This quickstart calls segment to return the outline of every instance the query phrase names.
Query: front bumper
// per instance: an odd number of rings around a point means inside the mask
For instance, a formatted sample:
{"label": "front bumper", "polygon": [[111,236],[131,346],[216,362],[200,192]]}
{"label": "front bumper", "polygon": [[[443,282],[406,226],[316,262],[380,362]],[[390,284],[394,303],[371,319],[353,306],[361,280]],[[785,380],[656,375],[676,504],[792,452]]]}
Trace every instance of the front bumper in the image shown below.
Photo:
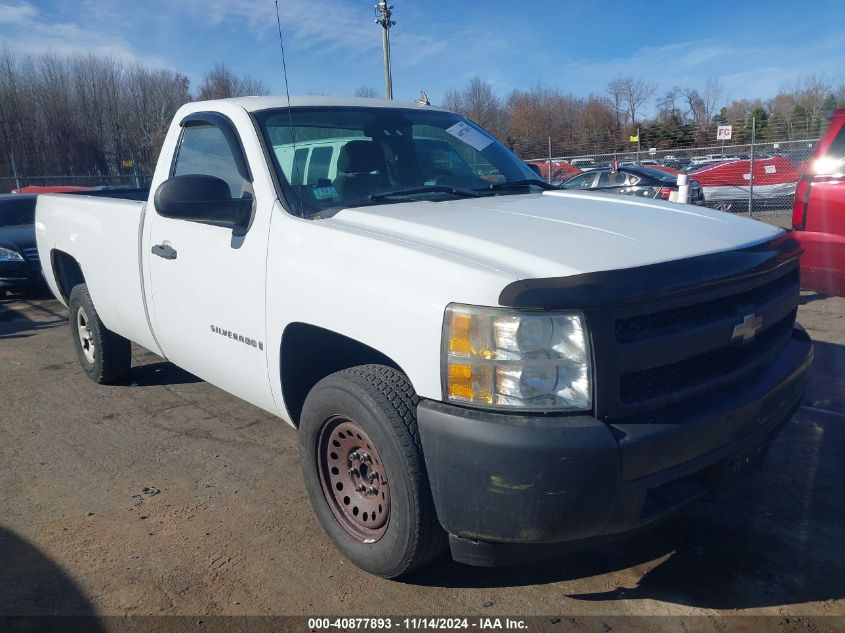
{"label": "front bumper", "polygon": [[475,565],[516,564],[607,541],[667,517],[691,501],[726,488],[761,461],[770,440],[793,415],[804,394],[813,354],[812,341],[799,326],[777,359],[746,382],[688,408],[689,413],[671,423],[649,424],[634,419],[608,424],[589,415],[523,415],[494,413],[421,400],[417,415],[427,469],[439,521],[449,533],[453,559]]}

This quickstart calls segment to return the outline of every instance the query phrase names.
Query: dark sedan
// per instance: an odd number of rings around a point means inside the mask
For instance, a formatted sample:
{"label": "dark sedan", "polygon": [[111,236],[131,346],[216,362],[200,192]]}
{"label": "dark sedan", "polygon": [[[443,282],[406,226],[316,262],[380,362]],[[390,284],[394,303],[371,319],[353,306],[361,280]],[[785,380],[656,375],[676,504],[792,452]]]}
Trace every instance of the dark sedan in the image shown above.
{"label": "dark sedan", "polygon": [[37,195],[11,194],[9,195],[0,195],[0,299],[4,298],[8,290],[27,290],[44,284],[35,240],[34,221],[34,214]]}
{"label": "dark sedan", "polygon": [[[4,298],[9,290],[26,291],[46,286],[41,270],[35,235],[35,209],[37,197],[44,194],[0,194],[0,299]],[[96,188],[77,188],[62,193],[67,194],[117,198],[143,201],[147,199],[149,190],[144,188],[98,187]]]}
{"label": "dark sedan", "polygon": [[[678,191],[677,175],[655,168],[639,166],[620,166],[617,171],[607,168],[594,169],[575,176],[562,183],[560,187],[567,190],[587,190],[599,192],[612,193],[659,199],[668,199],[672,191]],[[704,196],[700,184],[696,181],[690,181],[690,204],[704,205]]]}

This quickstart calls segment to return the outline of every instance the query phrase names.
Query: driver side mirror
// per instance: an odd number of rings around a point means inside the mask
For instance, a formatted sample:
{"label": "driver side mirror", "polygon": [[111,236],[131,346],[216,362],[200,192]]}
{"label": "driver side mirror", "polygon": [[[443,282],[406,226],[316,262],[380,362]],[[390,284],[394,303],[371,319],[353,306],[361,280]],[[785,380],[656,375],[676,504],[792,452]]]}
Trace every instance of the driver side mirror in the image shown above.
{"label": "driver side mirror", "polygon": [[232,198],[229,185],[222,179],[207,175],[182,175],[170,178],[162,183],[155,192],[154,201],[155,208],[159,215],[167,218],[201,222],[232,227],[246,226],[251,216],[253,203],[253,197]]}

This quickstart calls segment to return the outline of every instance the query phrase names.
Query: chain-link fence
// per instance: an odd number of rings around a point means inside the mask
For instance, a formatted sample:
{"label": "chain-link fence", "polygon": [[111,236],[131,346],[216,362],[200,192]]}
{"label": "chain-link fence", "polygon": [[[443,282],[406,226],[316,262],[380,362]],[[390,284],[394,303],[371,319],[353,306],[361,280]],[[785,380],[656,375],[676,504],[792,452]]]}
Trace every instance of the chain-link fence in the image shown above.
{"label": "chain-link fence", "polygon": [[581,116],[576,125],[566,121],[549,122],[542,137],[536,128],[528,134],[519,134],[512,124],[504,140],[520,157],[541,166],[544,176],[557,184],[584,170],[610,166],[615,163],[649,166],[673,173],[683,172],[702,185],[707,206],[730,211],[779,211],[791,208],[797,183],[806,169],[816,143],[827,125],[828,111],[820,106],[814,110],[757,109],[742,117],[714,117],[705,125],[677,116],[664,116],[637,125],[607,119],[597,123]]}
{"label": "chain-link fence", "polygon": [[84,187],[113,187],[136,188],[150,187],[151,175],[138,173],[127,175],[107,175],[65,176],[58,175],[46,176],[18,176],[0,177],[0,193],[6,193],[32,186],[45,187],[75,186]]}
{"label": "chain-link fence", "polygon": [[614,164],[650,167],[673,173],[686,173],[702,186],[706,206],[727,211],[782,211],[791,209],[797,182],[806,170],[817,139],[802,139],[793,141],[770,142],[736,145],[714,145],[668,149],[647,148],[636,151],[545,157],[533,157],[532,161],[543,166],[543,173],[552,183],[559,184],[585,170],[610,167]]}
{"label": "chain-link fence", "polygon": [[[547,151],[562,143],[553,137],[548,138],[546,153],[538,153],[537,142],[509,142],[521,157],[540,166],[544,178],[555,184],[560,184],[584,171],[614,165],[636,165],[655,168],[672,173],[686,173],[701,185],[706,206],[732,212],[788,211],[792,207],[795,188],[802,174],[806,172],[817,138],[801,138],[777,141],[772,140],[750,143],[727,142],[671,147],[648,147],[649,138],[641,132],[637,142],[631,141],[627,150],[555,154]],[[30,186],[133,187],[149,187],[151,174],[134,174],[71,176],[0,176],[0,194]]]}

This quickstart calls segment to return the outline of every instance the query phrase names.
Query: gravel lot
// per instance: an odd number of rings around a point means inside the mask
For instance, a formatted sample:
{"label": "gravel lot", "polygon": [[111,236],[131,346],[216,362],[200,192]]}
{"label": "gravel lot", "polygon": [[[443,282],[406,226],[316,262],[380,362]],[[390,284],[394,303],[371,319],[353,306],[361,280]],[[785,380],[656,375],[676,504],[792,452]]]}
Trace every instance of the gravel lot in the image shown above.
{"label": "gravel lot", "polygon": [[[335,550],[310,511],[298,466],[295,432],[281,422],[136,347],[130,384],[102,388],[88,381],[75,362],[63,306],[49,299],[9,300],[0,304],[0,615],[40,614],[157,615],[291,615],[414,614],[543,616],[552,628],[559,617],[594,615],[583,630],[608,631],[614,615],[668,615],[769,614],[783,631],[801,628],[807,616],[845,615],[845,476],[845,299],[804,293],[799,319],[816,341],[816,361],[806,403],[773,447],[762,473],[719,502],[699,505],[653,531],[615,545],[548,562],[515,569],[474,569],[445,560],[402,582],[385,581],[358,571]],[[732,624],[755,631],[760,621],[737,617]],[[845,619],[829,619],[824,626],[845,631]],[[719,619],[704,619],[707,630],[725,630]],[[144,494],[144,487],[157,487],[159,494]]]}

